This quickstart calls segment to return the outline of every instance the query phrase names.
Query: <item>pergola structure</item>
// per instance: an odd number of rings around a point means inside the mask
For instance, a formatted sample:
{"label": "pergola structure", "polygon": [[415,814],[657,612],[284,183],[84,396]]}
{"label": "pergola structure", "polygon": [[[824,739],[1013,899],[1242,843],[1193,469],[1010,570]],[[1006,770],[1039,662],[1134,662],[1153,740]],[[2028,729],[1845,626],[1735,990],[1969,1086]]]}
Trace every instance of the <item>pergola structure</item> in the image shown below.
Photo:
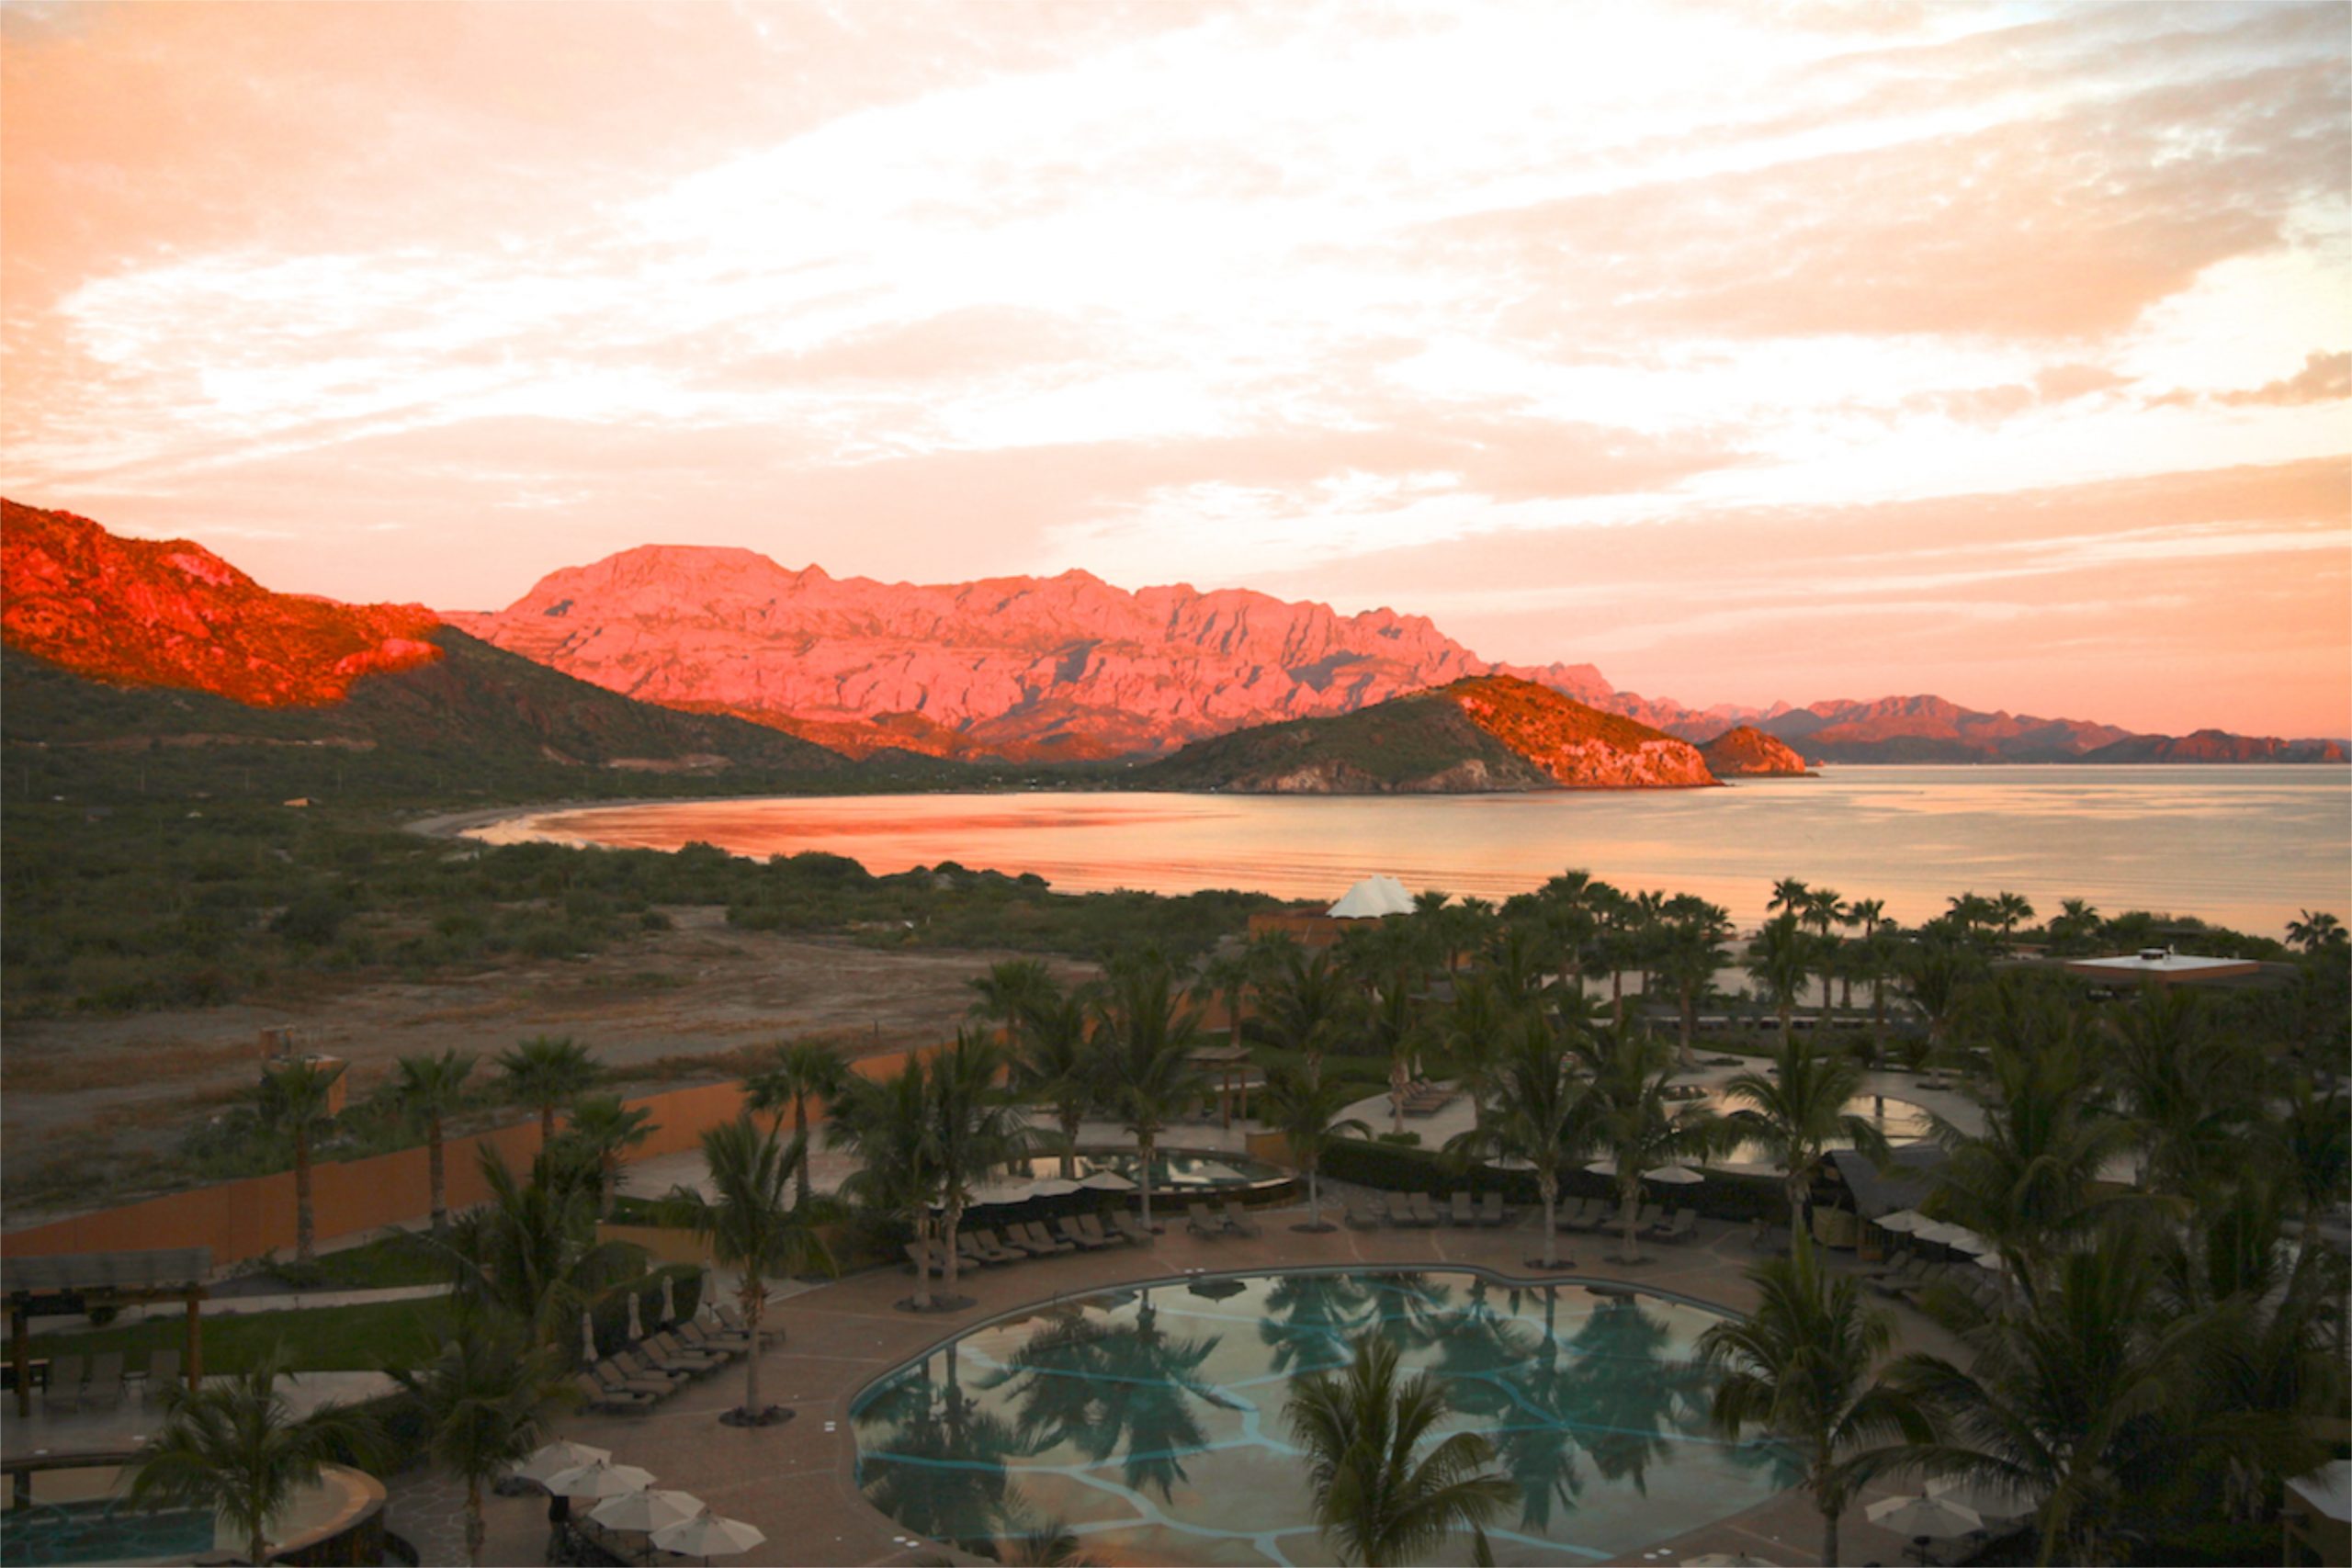
{"label": "pergola structure", "polygon": [[200,1303],[209,1294],[205,1282],[211,1270],[212,1249],[200,1247],[0,1258],[0,1287],[8,1300],[16,1405],[18,1416],[30,1415],[29,1326],[35,1316],[80,1315],[92,1308],[177,1300],[186,1306],[185,1377],[193,1391],[201,1380]]}
{"label": "pergola structure", "polygon": [[1216,1080],[1222,1126],[1229,1129],[1236,1114],[1248,1117],[1248,1097],[1251,1083],[1252,1062],[1248,1048],[1238,1045],[1198,1048],[1190,1053],[1189,1061]]}

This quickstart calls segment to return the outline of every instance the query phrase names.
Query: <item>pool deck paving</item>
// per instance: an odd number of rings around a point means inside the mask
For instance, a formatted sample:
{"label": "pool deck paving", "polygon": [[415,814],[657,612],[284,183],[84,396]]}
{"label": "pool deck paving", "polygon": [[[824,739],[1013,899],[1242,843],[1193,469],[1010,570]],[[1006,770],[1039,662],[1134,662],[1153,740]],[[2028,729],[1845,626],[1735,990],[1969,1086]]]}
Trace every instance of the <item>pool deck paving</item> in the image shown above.
{"label": "pool deck paving", "polygon": [[[739,1430],[717,1420],[741,1398],[741,1364],[698,1380],[650,1412],[631,1416],[579,1414],[561,1421],[561,1435],[597,1446],[766,1533],[768,1544],[731,1562],[881,1563],[976,1562],[937,1543],[914,1539],[867,1503],[857,1487],[851,1401],[872,1380],[990,1317],[1060,1297],[1188,1274],[1348,1265],[1398,1269],[1471,1265],[1520,1280],[1544,1277],[1526,1264],[1541,1248],[1534,1218],[1523,1213],[1503,1229],[1352,1230],[1302,1234],[1305,1206],[1258,1211],[1259,1236],[1193,1237],[1163,1209],[1156,1213],[1167,1230],[1153,1245],[1046,1258],[961,1275],[957,1288],[973,1304],[950,1314],[902,1311],[914,1281],[899,1269],[869,1269],[771,1304],[769,1322],[786,1336],[762,1354],[762,1399],[792,1406],[797,1417],[778,1427]],[[1651,1247],[1647,1260],[1634,1267],[1609,1262],[1610,1242],[1588,1234],[1561,1235],[1561,1280],[1630,1282],[1738,1312],[1753,1306],[1755,1292],[1743,1272],[1757,1260],[1747,1227],[1703,1222],[1694,1240]],[[1791,1492],[1617,1560],[1628,1563],[1668,1563],[1701,1552],[1743,1552],[1782,1565],[1818,1563],[1819,1521],[1802,1492]],[[487,1562],[541,1562],[547,1543],[546,1498],[490,1498]],[[392,1524],[438,1560],[450,1536],[447,1489],[417,1473],[394,1483]],[[1853,1563],[1905,1562],[1905,1540],[1867,1524],[1859,1501],[1844,1523],[1842,1556]],[[1900,1348],[1954,1350],[1951,1340],[1915,1311],[1895,1307]],[[1327,1213],[1336,1216],[1337,1184],[1327,1184]],[[1829,1254],[1837,1269],[1857,1268],[1849,1254]]]}

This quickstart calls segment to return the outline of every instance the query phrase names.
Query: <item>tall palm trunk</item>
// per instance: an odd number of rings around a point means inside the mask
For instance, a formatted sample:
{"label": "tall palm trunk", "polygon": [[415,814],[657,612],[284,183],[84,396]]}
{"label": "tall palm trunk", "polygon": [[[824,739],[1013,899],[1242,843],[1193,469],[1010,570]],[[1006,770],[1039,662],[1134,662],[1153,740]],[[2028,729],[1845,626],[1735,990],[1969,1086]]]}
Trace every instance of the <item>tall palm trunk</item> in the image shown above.
{"label": "tall palm trunk", "polygon": [[951,1301],[956,1297],[959,1269],[959,1256],[956,1244],[964,1205],[959,1198],[951,1197],[944,1210],[941,1248],[943,1266],[943,1292]]}
{"label": "tall palm trunk", "polygon": [[1390,1075],[1390,1095],[1392,1109],[1392,1132],[1401,1134],[1404,1131],[1404,1104],[1409,1082],[1409,1070],[1403,1055],[1400,1053],[1392,1057]]}
{"label": "tall palm trunk", "polygon": [[1061,1178],[1066,1180],[1076,1180],[1076,1144],[1083,1116],[1083,1107],[1074,1103],[1062,1107],[1059,1117],[1063,1138],[1063,1145],[1059,1154],[1059,1169]]}
{"label": "tall palm trunk", "polygon": [[1309,1188],[1310,1208],[1309,1229],[1320,1228],[1319,1191],[1317,1170],[1314,1164],[1308,1163],[1305,1168]]}
{"label": "tall palm trunk", "polygon": [[556,1107],[551,1103],[542,1105],[540,1119],[541,1141],[540,1148],[544,1149],[554,1141]]}
{"label": "tall palm trunk", "polygon": [[1547,1168],[1538,1172],[1538,1181],[1544,1213],[1543,1266],[1548,1270],[1557,1267],[1557,1249],[1555,1216],[1558,1184],[1556,1173]]}
{"label": "tall palm trunk", "polygon": [[759,1384],[760,1363],[762,1359],[760,1335],[766,1298],[763,1284],[754,1272],[748,1272],[739,1292],[739,1306],[747,1328],[750,1346],[746,1358],[743,1414],[747,1419],[756,1419],[763,1413]]}
{"label": "tall palm trunk", "polygon": [[1792,1002],[1783,999],[1779,1005],[1778,1013],[1782,1048],[1786,1050],[1792,1043]]}
{"label": "tall palm trunk", "polygon": [[297,1261],[305,1265],[314,1261],[315,1248],[310,1134],[306,1126],[296,1131],[294,1156],[297,1216]]}
{"label": "tall palm trunk", "polygon": [[441,1118],[435,1115],[427,1120],[429,1196],[432,1232],[436,1235],[445,1234],[447,1226],[444,1129]]}
{"label": "tall palm trunk", "polygon": [[1683,1071],[1694,1069],[1693,1037],[1695,1030],[1695,987],[1688,983],[1680,987],[1679,1006],[1679,1065]]}
{"label": "tall palm trunk", "polygon": [[[811,1201],[812,1190],[808,1159],[804,1156],[798,1162],[796,1176],[797,1206],[805,1210]],[[807,1096],[796,1094],[794,1098],[794,1120],[796,1137],[805,1150],[808,1132]]]}
{"label": "tall palm trunk", "polygon": [[1155,1137],[1151,1131],[1138,1133],[1139,1168],[1138,1173],[1141,1196],[1141,1212],[1142,1223],[1147,1233],[1153,1230],[1151,1204],[1152,1188],[1151,1176]]}
{"label": "tall palm trunk", "polygon": [[928,1310],[932,1303],[930,1292],[928,1263],[930,1227],[927,1212],[919,1207],[914,1219],[916,1286],[914,1303],[916,1310]]}
{"label": "tall palm trunk", "polygon": [[[478,1477],[469,1475],[467,1480],[464,1533],[465,1548],[469,1563],[478,1568],[481,1562],[486,1536],[486,1529],[481,1484]],[[252,1561],[258,1562],[263,1560],[256,1555]]]}
{"label": "tall palm trunk", "polygon": [[1638,1246],[1639,1178],[1620,1176],[1621,1214],[1623,1232],[1623,1260],[1630,1263],[1639,1258]]}
{"label": "tall palm trunk", "polygon": [[1824,1529],[1823,1564],[1835,1566],[1839,1561],[1839,1513],[1823,1508]]}

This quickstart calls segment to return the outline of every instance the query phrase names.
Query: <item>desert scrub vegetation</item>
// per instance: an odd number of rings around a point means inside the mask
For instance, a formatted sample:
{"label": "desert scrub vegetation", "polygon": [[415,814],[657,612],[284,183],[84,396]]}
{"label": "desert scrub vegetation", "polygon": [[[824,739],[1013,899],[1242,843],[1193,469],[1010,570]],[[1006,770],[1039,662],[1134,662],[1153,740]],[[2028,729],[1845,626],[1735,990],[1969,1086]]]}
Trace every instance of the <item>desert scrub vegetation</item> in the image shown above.
{"label": "desert scrub vegetation", "polygon": [[[218,1005],[309,976],[423,978],[519,961],[591,955],[671,924],[662,906],[722,906],[739,929],[844,935],[873,945],[1002,948],[1086,956],[1146,940],[1180,957],[1204,951],[1272,900],[1229,891],[1168,899],[1140,893],[1057,895],[1040,879],[941,866],[877,878],[854,861],[819,852],[755,862],[696,843],[676,851],[582,850],[549,844],[486,846],[400,831],[380,809],[185,800],[97,807],[52,802],[12,803],[0,828],[0,1015],[9,1019]],[[650,966],[628,981],[630,988],[655,989],[670,982]]]}

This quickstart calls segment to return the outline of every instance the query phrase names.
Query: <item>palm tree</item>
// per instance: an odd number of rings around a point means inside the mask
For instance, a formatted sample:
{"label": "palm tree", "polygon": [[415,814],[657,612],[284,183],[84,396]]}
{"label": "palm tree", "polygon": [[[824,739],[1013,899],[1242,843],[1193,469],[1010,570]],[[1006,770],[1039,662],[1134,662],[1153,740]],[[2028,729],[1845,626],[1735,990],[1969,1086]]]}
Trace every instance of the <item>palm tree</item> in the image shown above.
{"label": "palm tree", "polygon": [[1457,1529],[1473,1529],[1484,1551],[1483,1526],[1499,1515],[1514,1491],[1509,1480],[1487,1470],[1496,1456],[1491,1442],[1476,1432],[1456,1432],[1416,1455],[1450,1408],[1443,1390],[1423,1374],[1399,1380],[1396,1347],[1375,1334],[1356,1338],[1351,1366],[1337,1377],[1319,1373],[1296,1382],[1284,1406],[1289,1433],[1306,1455],[1317,1523],[1341,1559],[1351,1558],[1370,1567],[1423,1561]]}
{"label": "palm tree", "polygon": [[1058,1129],[1059,1174],[1064,1180],[1076,1179],[1076,1149],[1082,1121],[1097,1101],[1101,1074],[1086,994],[1032,1003],[1023,1015],[1012,1064],[1012,1084],[1022,1096],[1050,1108]]}
{"label": "palm tree", "polygon": [[2302,947],[2306,953],[2315,953],[2324,947],[2343,946],[2352,938],[2336,916],[2331,913],[2301,910],[2299,919],[2288,923],[2288,941],[2290,944]]}
{"label": "palm tree", "polygon": [[609,1206],[619,1166],[626,1152],[641,1145],[658,1129],[649,1108],[626,1106],[618,1095],[600,1095],[582,1099],[575,1102],[569,1124],[558,1143],[592,1175],[600,1213]]}
{"label": "palm tree", "polygon": [[1260,1119],[1265,1126],[1283,1134],[1292,1156],[1308,1179],[1311,1218],[1301,1229],[1318,1233],[1334,1228],[1320,1221],[1317,1173],[1322,1154],[1339,1135],[1350,1133],[1369,1137],[1372,1129],[1357,1118],[1340,1118],[1339,1113],[1351,1100],[1351,1092],[1338,1082],[1314,1079],[1302,1071],[1278,1066],[1269,1072],[1261,1101]]}
{"label": "palm tree", "polygon": [[748,1114],[704,1132],[700,1140],[711,1196],[681,1185],[662,1204],[665,1223],[691,1231],[707,1243],[716,1262],[738,1271],[738,1303],[752,1346],[746,1357],[743,1401],[731,1424],[761,1425],[781,1418],[761,1402],[759,1337],[770,1280],[833,1265],[815,1224],[820,1213],[808,1205],[786,1200],[796,1170],[807,1161],[808,1146],[804,1134],[781,1146],[773,1131],[763,1133]]}
{"label": "palm tree", "polygon": [[1727,910],[1690,895],[1681,895],[1666,905],[1657,963],[1659,975],[1676,989],[1679,1024],[1679,1051],[1681,1062],[1690,1064],[1698,1003],[1713,984],[1715,974],[1729,959],[1724,944],[1734,931]]}
{"label": "palm tree", "polygon": [[290,1369],[290,1356],[281,1343],[270,1348],[244,1371],[192,1389],[176,1383],[164,1393],[164,1427],[132,1460],[130,1500],[134,1507],[156,1502],[179,1503],[214,1511],[245,1538],[247,1561],[257,1564],[269,1561],[268,1529],[302,1490],[319,1481],[322,1468],[349,1455],[364,1459],[377,1442],[376,1429],[363,1418],[332,1404],[299,1417],[275,1385]]}
{"label": "palm tree", "polygon": [[1818,940],[1815,945],[1816,959],[1822,965],[1822,1011],[1826,1018],[1831,1008],[1831,960],[1835,945],[1830,936],[1830,926],[1845,922],[1848,910],[1841,895],[1830,888],[1808,889],[1802,919],[1816,927]]}
{"label": "palm tree", "polygon": [[301,1059],[266,1069],[259,1090],[263,1122],[289,1134],[293,1146],[296,1205],[297,1262],[309,1265],[316,1257],[311,1168],[311,1140],[314,1130],[328,1119],[332,1087],[344,1072],[343,1063]]}
{"label": "palm tree", "polygon": [[1748,950],[1747,973],[1763,986],[1776,1007],[1784,1048],[1792,1035],[1792,1019],[1796,999],[1811,969],[1814,941],[1802,928],[1797,913],[1784,912],[1763,927]]}
{"label": "palm tree", "polygon": [[1639,1184],[1648,1172],[1688,1160],[1707,1158],[1732,1141],[1722,1121],[1698,1106],[1677,1111],[1664,1095],[1677,1072],[1667,1043],[1631,1032],[1617,1031],[1570,1040],[1570,1050],[1583,1060],[1592,1077],[1586,1110],[1589,1145],[1608,1150],[1618,1186],[1623,1235],[1623,1261],[1638,1262]]}
{"label": "palm tree", "polygon": [[1022,1114],[999,1084],[1005,1068],[1005,1055],[983,1032],[961,1028],[954,1043],[934,1055],[927,1065],[933,1149],[944,1212],[941,1250],[944,1266],[944,1289],[954,1298],[960,1267],[956,1238],[974,1186],[991,1170],[1029,1155],[1032,1144]]}
{"label": "palm tree", "polygon": [[1102,1100],[1137,1142],[1142,1224],[1151,1227],[1152,1164],[1159,1133],[1202,1097],[1207,1082],[1191,1058],[1198,1015],[1178,1002],[1167,964],[1148,958],[1113,965],[1108,987],[1094,1001],[1098,1040],[1102,1043]]}
{"label": "palm tree", "polygon": [[2298,1080],[2289,1089],[2282,1110],[2265,1122],[2270,1136],[2272,1162],[2299,1209],[2301,1226],[2300,1251],[2310,1255],[2319,1245],[2318,1224],[2321,1214],[2342,1201],[2352,1185],[2352,1109],[2341,1086],[2323,1095],[2307,1080]]}
{"label": "palm tree", "polygon": [[472,1055],[448,1048],[439,1055],[412,1055],[399,1058],[394,1093],[401,1111],[424,1125],[427,1139],[431,1223],[435,1235],[446,1231],[447,1222],[445,1158],[445,1126],[447,1119],[464,1103],[464,1086],[477,1061]]}
{"label": "palm tree", "polygon": [[992,965],[987,975],[967,980],[967,987],[978,994],[968,1011],[972,1017],[1014,1027],[1026,1008],[1058,996],[1059,988],[1044,961],[1033,959],[1000,961]]}
{"label": "palm tree", "polygon": [[[910,1060],[899,1073],[881,1081],[852,1075],[828,1118],[825,1135],[829,1145],[849,1149],[859,1156],[861,1166],[842,1183],[842,1195],[882,1213],[906,1216],[920,1254],[930,1238],[930,1212],[942,1186],[929,1100],[930,1077],[918,1062]],[[931,1308],[928,1267],[918,1260],[914,1305],[920,1311]]]}
{"label": "palm tree", "polygon": [[1991,920],[1999,927],[2003,949],[2011,945],[2017,925],[2032,919],[2035,912],[2031,904],[2022,895],[2005,890],[1996,894],[1992,901]]}
{"label": "palm tree", "polygon": [[425,1449],[431,1462],[458,1479],[465,1487],[465,1540],[468,1562],[480,1565],[486,1534],[482,1493],[538,1446],[563,1398],[560,1369],[550,1348],[530,1345],[520,1327],[506,1318],[462,1312],[436,1358],[421,1369],[390,1369],[426,1432]]}
{"label": "palm tree", "polygon": [[[748,1110],[772,1115],[771,1133],[780,1134],[783,1110],[788,1105],[792,1111],[795,1137],[805,1144],[808,1132],[808,1112],[811,1100],[829,1100],[840,1095],[848,1070],[841,1056],[828,1046],[813,1042],[778,1042],[771,1067],[746,1081]],[[804,1159],[796,1167],[797,1203],[805,1208],[811,1201],[809,1164]]]}
{"label": "palm tree", "polygon": [[1809,1235],[1812,1190],[1832,1140],[1843,1139],[1874,1159],[1883,1160],[1889,1153],[1883,1133],[1868,1119],[1846,1112],[1845,1106],[1860,1092],[1865,1074],[1859,1060],[1841,1052],[1824,1052],[1813,1043],[1791,1041],[1782,1046],[1772,1073],[1741,1072],[1724,1086],[1727,1099],[1747,1102],[1746,1107],[1726,1119],[1785,1168],[1792,1231]]}
{"label": "palm tree", "polygon": [[[2149,987],[2114,1019],[2114,1038],[2103,1066],[2110,1089],[2134,1126],[2154,1190],[2190,1199],[2205,1198],[2212,1184],[2242,1167],[2246,1134],[2265,1119],[2260,1055],[2237,1038],[2211,1027],[2202,998],[2191,991]],[[2194,1227],[2199,1205],[2192,1204],[2189,1221]]]}
{"label": "palm tree", "polygon": [[1873,1378],[1874,1371],[1894,1342],[1892,1315],[1864,1303],[1856,1277],[1831,1279],[1820,1269],[1810,1238],[1799,1229],[1792,1253],[1747,1270],[1760,1297],[1749,1317],[1713,1324],[1698,1338],[1698,1357],[1719,1371],[1710,1416],[1714,1427],[1734,1438],[1747,1426],[1759,1426],[1801,1458],[1805,1485],[1824,1523],[1823,1563],[1839,1562],[1838,1522],[1859,1486],[1886,1460],[1885,1447],[1895,1440],[1920,1444],[1931,1440],[1931,1428],[1916,1400]]}
{"label": "palm tree", "polygon": [[[1495,1074],[1513,1013],[1489,976],[1477,972],[1456,981],[1452,1000],[1439,1025],[1439,1042],[1453,1060],[1460,1083],[1471,1096],[1475,1124],[1484,1127],[1488,1112]],[[1397,1131],[1401,1131],[1403,1104],[1400,1097],[1393,1106]]]}
{"label": "palm tree", "polygon": [[2098,929],[2099,918],[2097,908],[2085,899],[2069,897],[2062,900],[2062,913],[2050,920],[2047,930],[2052,951],[2058,953],[2073,953],[2088,944],[2086,939]]}
{"label": "palm tree", "polygon": [[1904,951],[1897,966],[1902,987],[1927,1018],[1931,1052],[1941,1046],[1946,1032],[1964,997],[1985,974],[1984,961],[1956,927],[1937,931],[1935,922]]}
{"label": "palm tree", "polygon": [[555,1114],[594,1083],[599,1070],[591,1054],[568,1038],[541,1035],[526,1039],[497,1059],[497,1066],[506,1076],[508,1090],[514,1099],[538,1110],[543,1147],[553,1141]]}
{"label": "palm tree", "polygon": [[1221,999],[1226,1003],[1228,1043],[1241,1044],[1240,1014],[1244,996],[1264,971],[1263,950],[1246,946],[1238,952],[1212,956],[1204,964],[1198,984],[1200,990],[1208,997]]}
{"label": "palm tree", "polygon": [[492,1148],[480,1148],[480,1168],[492,1194],[489,1202],[456,1216],[446,1235],[424,1242],[447,1269],[461,1304],[504,1313],[529,1328],[536,1342],[549,1345],[564,1343],[570,1326],[595,1294],[631,1268],[637,1255],[633,1248],[594,1238],[599,1208],[594,1183],[582,1165],[563,1158],[561,1151],[543,1149],[533,1162],[528,1180],[518,1183]]}
{"label": "palm tree", "polygon": [[1346,975],[1329,949],[1310,953],[1295,948],[1283,953],[1282,972],[1261,992],[1261,1020],[1274,1043],[1303,1055],[1309,1077],[1320,1079],[1322,1056],[1340,1042],[1359,1004]]}
{"label": "palm tree", "polygon": [[1500,1063],[1496,1084],[1501,1095],[1491,1118],[1448,1142],[1447,1150],[1461,1156],[1509,1158],[1526,1162],[1533,1171],[1544,1208],[1542,1266],[1547,1270],[1558,1268],[1556,1207],[1561,1168],[1582,1153],[1589,1134],[1581,1117],[1585,1105],[1559,1041],[1546,1021],[1536,1013],[1521,1014]]}
{"label": "palm tree", "polygon": [[1810,889],[1804,881],[1792,877],[1781,877],[1775,882],[1767,907],[1768,911],[1802,916],[1809,906]]}

